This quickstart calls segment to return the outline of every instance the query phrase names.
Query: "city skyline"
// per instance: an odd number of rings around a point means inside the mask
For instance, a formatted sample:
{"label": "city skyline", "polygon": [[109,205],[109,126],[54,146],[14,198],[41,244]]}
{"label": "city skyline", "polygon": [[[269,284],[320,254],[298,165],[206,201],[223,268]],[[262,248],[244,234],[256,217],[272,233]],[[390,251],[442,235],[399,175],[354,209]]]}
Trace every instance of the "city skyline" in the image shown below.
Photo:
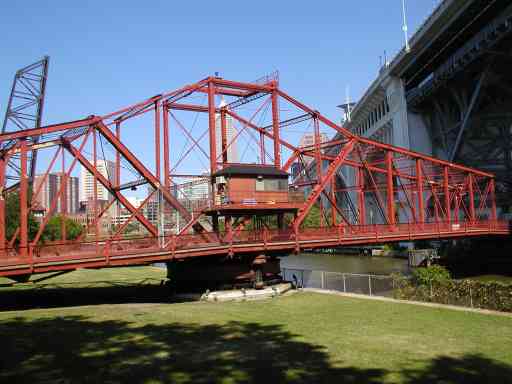
{"label": "city skyline", "polygon": [[[47,213],[50,209],[53,201],[60,189],[63,176],[63,173],[60,172],[56,173],[50,173],[46,175],[35,175],[34,180],[34,191],[35,195],[33,201],[37,207],[44,209]],[[71,214],[77,213],[79,209],[79,177],[70,176],[64,192],[65,196],[65,212]],[[59,214],[63,212],[62,198],[57,198],[54,214]]]}
{"label": "city skyline", "polygon": [[[94,175],[89,172],[83,165],[80,172],[80,202],[86,202],[90,200],[94,200]],[[116,172],[115,163],[109,160],[99,159],[97,161],[97,171],[111,182],[114,182],[116,178]],[[97,180],[97,200],[105,200],[109,201],[113,199],[113,197],[107,189]]]}

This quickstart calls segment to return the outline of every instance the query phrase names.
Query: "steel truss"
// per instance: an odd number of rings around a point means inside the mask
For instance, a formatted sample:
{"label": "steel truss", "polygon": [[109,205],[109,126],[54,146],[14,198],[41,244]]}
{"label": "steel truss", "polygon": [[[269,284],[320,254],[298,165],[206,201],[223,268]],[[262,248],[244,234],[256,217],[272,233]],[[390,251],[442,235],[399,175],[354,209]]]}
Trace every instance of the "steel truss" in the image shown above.
{"label": "steel truss", "polygon": [[[26,130],[32,128],[39,128],[41,125],[47,79],[48,75],[49,57],[45,56],[42,60],[25,67],[17,71],[14,77],[13,83],[2,127],[2,133],[20,131]],[[7,172],[5,176],[10,187],[16,185],[20,178],[20,170],[17,165],[17,161],[12,161],[7,164]],[[28,155],[28,176],[31,181],[36,170],[37,150],[33,150]],[[4,151],[12,145],[12,142],[7,141],[1,144],[0,151]],[[34,136],[29,139],[37,143],[38,137]]]}
{"label": "steel truss", "polygon": [[[103,116],[90,116],[81,120],[2,134],[0,144],[11,143],[0,159],[0,186],[5,187],[6,164],[16,157],[22,175],[18,189],[20,205],[20,227],[9,239],[5,232],[5,199],[0,200],[0,274],[9,275],[75,268],[80,265],[101,266],[141,263],[185,257],[275,250],[286,251],[345,244],[500,234],[508,234],[508,225],[496,220],[495,181],[492,174],[356,136],[281,90],[276,79],[255,83],[236,82],[217,77],[208,78]],[[306,169],[302,185],[290,186],[296,191],[303,191],[307,197],[291,220],[274,229],[265,224],[258,230],[244,231],[251,218],[250,210],[239,218],[224,217],[224,228],[220,229],[217,217],[208,218],[205,211],[217,205],[213,193],[191,205],[182,195],[177,180],[181,175],[203,179],[213,184],[212,174],[228,165],[228,153],[243,137],[254,154],[245,162],[270,165],[287,171],[294,162],[315,159],[315,170]],[[54,215],[60,200],[63,223],[68,214],[65,202],[67,181],[78,162],[93,176],[95,197],[100,184],[110,193],[111,201],[101,208],[95,198],[92,202],[93,219],[87,223],[87,233],[76,240],[67,239],[64,226],[60,241],[42,242],[41,237],[49,218]],[[34,237],[29,237],[28,222],[38,191],[29,196],[27,161],[29,152],[43,149],[52,154],[42,179],[52,172],[60,157],[63,180]],[[136,153],[136,142],[126,139],[123,130],[135,128],[144,133],[136,137],[152,138],[154,162],[152,167]],[[129,218],[111,233],[101,233],[99,222],[115,203],[129,213]],[[141,206],[135,207],[123,192],[145,184],[151,188]],[[313,130],[315,145],[299,148],[297,136],[291,129],[299,126]],[[304,221],[314,205],[321,207],[321,229],[303,228]],[[105,146],[115,164],[115,177],[105,176],[98,168],[98,161],[106,159]],[[131,221],[143,226],[145,235],[139,238],[124,239],[123,232]],[[368,221],[369,200],[376,205],[381,215],[381,222]],[[206,161],[206,172],[190,173],[191,159]],[[158,219],[148,217],[147,207],[158,201]],[[320,143],[321,130],[330,130],[336,140]],[[135,175],[135,180],[122,180],[121,173],[125,168]],[[203,115],[206,127],[196,127],[197,117]],[[348,174],[343,185],[338,183],[340,173]],[[141,121],[150,124],[150,130],[140,130]],[[347,216],[347,203],[355,213]],[[196,117],[185,122],[187,113]],[[229,99],[219,104],[220,97]]]}

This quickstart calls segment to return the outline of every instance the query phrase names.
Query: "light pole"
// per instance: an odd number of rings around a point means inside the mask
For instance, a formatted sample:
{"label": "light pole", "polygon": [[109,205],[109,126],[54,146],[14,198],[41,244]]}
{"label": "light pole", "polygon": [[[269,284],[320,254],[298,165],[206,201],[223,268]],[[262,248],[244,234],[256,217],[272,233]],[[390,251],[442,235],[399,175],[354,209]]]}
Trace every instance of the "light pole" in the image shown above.
{"label": "light pole", "polygon": [[408,31],[406,13],[406,6],[405,1],[407,0],[402,0],[402,6],[403,24],[402,29],[404,33],[405,45],[405,51],[409,53],[410,49],[408,38]]}

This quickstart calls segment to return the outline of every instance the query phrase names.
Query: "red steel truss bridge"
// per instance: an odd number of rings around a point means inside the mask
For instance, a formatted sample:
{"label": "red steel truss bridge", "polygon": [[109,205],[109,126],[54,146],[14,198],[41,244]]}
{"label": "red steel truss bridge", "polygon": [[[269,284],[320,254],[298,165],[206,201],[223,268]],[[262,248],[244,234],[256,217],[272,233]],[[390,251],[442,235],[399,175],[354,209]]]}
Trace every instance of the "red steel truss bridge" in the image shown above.
{"label": "red steel truss bridge", "polygon": [[[210,77],[102,116],[92,115],[80,120],[3,133],[0,137],[0,276],[12,276],[89,267],[103,267],[140,264],[217,255],[228,257],[247,254],[291,253],[304,249],[427,239],[442,239],[509,234],[508,223],[497,219],[494,175],[484,172],[357,136],[281,90],[275,74],[251,83],[236,82],[217,77]],[[78,172],[78,164],[95,180],[82,217],[71,210],[69,179]],[[250,183],[231,183],[232,191],[218,190],[219,176],[235,168],[256,176]],[[18,193],[19,226],[14,232],[6,230],[6,201],[9,193]],[[61,179],[48,206],[41,208],[41,191],[47,178],[56,172]],[[278,188],[272,183],[260,183],[258,172],[280,174],[293,173],[286,185]],[[45,239],[45,230],[51,217],[59,214],[61,219],[60,239]],[[81,222],[85,228],[80,237],[70,240],[67,235],[66,217]],[[27,176],[29,157],[36,149],[40,168],[37,181]],[[6,177],[7,167],[15,163],[21,177],[13,187]],[[314,139],[309,145],[300,142],[305,133]],[[142,194],[140,203],[135,204],[132,196]],[[32,220],[40,220],[36,231],[32,229]],[[337,138],[323,141],[324,136]],[[312,219],[316,211],[318,223]]]}

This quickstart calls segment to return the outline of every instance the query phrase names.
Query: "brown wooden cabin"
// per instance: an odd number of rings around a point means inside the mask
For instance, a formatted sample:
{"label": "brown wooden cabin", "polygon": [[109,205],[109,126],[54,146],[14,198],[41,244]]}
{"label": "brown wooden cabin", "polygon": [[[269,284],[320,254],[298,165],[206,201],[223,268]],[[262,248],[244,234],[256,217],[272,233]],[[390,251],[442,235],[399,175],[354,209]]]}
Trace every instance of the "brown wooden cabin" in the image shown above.
{"label": "brown wooden cabin", "polygon": [[273,165],[230,164],[214,174],[214,205],[215,209],[219,210],[259,210],[263,209],[268,210],[296,210],[304,200],[302,192],[290,192],[288,182],[289,174]]}

